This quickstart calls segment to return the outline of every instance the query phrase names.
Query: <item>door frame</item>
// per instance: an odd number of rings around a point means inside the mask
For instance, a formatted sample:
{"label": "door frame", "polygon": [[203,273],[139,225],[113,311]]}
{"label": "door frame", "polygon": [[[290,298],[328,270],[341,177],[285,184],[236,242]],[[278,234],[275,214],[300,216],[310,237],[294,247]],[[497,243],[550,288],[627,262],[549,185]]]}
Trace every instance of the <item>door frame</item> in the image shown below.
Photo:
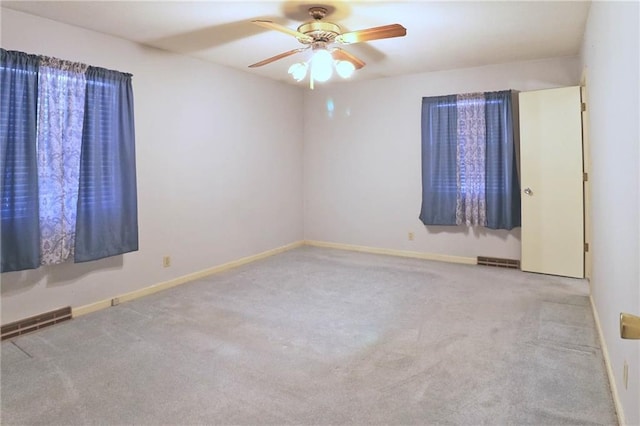
{"label": "door frame", "polygon": [[591,241],[592,237],[591,206],[591,172],[592,166],[590,152],[589,121],[589,112],[587,82],[587,70],[585,66],[582,71],[580,84],[581,90],[581,103],[586,106],[582,112],[582,138],[583,160],[583,172],[588,179],[583,180],[583,207],[584,217],[583,221],[584,227],[584,231],[585,249],[588,245],[588,250],[585,250],[584,257],[584,275],[591,287],[593,248]]}

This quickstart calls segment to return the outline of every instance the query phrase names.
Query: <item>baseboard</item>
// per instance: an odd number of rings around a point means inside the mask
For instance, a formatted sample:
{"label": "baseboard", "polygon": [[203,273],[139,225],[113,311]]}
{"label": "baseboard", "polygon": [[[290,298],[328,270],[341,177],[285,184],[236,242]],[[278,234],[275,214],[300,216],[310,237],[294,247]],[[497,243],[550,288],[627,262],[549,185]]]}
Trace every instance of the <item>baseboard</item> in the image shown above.
{"label": "baseboard", "polygon": [[311,246],[361,252],[368,253],[420,259],[431,260],[462,264],[477,265],[477,259],[475,258],[429,253],[401,250],[380,248],[364,246],[309,240],[305,240],[303,244]]}
{"label": "baseboard", "polygon": [[253,262],[287,251],[304,245],[304,241],[299,241],[283,246],[229,262],[210,268],[189,274],[127,293],[119,295],[115,295],[111,298],[75,308],[72,308],[72,315],[74,318],[104,309],[112,306],[112,299],[117,298],[120,303],[132,300],[152,294],[221,272]]}
{"label": "baseboard", "polygon": [[606,369],[617,415],[619,425],[622,426],[627,425],[623,409],[617,389],[616,382],[608,351],[597,310],[592,295],[590,295],[590,302],[597,329]]}

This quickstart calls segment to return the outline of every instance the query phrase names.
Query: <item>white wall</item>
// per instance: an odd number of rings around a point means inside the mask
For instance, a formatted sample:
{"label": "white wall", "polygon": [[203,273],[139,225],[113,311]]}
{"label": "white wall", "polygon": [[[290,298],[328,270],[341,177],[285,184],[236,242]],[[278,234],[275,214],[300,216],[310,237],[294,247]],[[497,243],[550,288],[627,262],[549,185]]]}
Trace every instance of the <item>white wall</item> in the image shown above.
{"label": "white wall", "polygon": [[[582,51],[586,74],[587,100],[589,111],[592,167],[591,174],[592,201],[591,205],[593,234],[591,247],[593,255],[592,293],[602,326],[620,399],[628,425],[640,425],[640,342],[619,339],[619,313],[624,311],[640,316],[640,206],[639,202],[640,184],[640,129],[639,125],[640,113],[640,54],[640,8],[638,2],[593,2],[590,11]],[[624,359],[629,363],[629,387],[625,390],[622,379]]]}
{"label": "white wall", "polygon": [[[580,64],[577,57],[550,60],[505,64],[360,82],[340,83],[305,93],[305,136],[304,159],[305,195],[305,239],[467,257],[483,255],[520,259],[520,228],[510,231],[495,231],[463,227],[425,227],[418,218],[421,204],[421,98],[427,96],[512,89],[523,91],[579,84]],[[415,232],[415,241],[408,241],[408,232]]]}
{"label": "white wall", "polygon": [[[34,271],[1,274],[2,324],[65,305],[80,306],[296,241],[307,239],[462,256],[485,255],[520,258],[519,232],[472,231],[448,228],[427,231],[417,218],[420,206],[420,109],[422,96],[508,89],[523,91],[578,84],[580,71],[578,59],[572,58],[499,65],[344,84],[307,91],[193,59],[145,47],[119,39],[2,8],[2,48],[49,55],[134,73],[140,236],[140,251],[96,262],[41,268]],[[593,293],[628,424],[640,424],[640,350],[637,342],[618,339],[618,312],[625,311],[640,314],[639,124],[638,3],[593,2],[582,52],[587,71],[592,155]],[[625,359],[630,363],[629,390],[622,386],[622,366]],[[163,255],[172,255],[172,268],[161,268]],[[406,241],[409,231],[415,232],[415,241]]]}
{"label": "white wall", "polygon": [[[140,241],[139,252],[84,264],[52,266],[31,271],[2,274],[2,324],[63,306],[81,306],[303,239],[302,192],[303,93],[302,89],[197,60],[149,48],[116,38],[2,8],[2,48],[53,56],[132,73],[134,85]],[[162,268],[163,255],[171,255],[172,267]]]}

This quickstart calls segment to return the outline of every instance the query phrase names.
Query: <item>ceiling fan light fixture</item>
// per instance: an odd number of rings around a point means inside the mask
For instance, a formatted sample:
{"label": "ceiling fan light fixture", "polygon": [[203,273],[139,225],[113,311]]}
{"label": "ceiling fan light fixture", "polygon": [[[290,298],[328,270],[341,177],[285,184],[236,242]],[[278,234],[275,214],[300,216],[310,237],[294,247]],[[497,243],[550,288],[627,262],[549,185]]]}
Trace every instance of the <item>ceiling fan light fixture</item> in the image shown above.
{"label": "ceiling fan light fixture", "polygon": [[333,58],[331,54],[325,49],[317,49],[314,54],[311,60],[311,73],[313,79],[320,82],[324,82],[330,79],[332,75],[333,71]]}
{"label": "ceiling fan light fixture", "polygon": [[355,70],[355,68],[354,64],[349,61],[343,60],[338,60],[340,61],[336,61],[336,71],[340,77],[344,78],[348,78],[352,76]]}
{"label": "ceiling fan light fixture", "polygon": [[301,63],[296,63],[290,66],[288,72],[295,80],[299,82],[301,81],[306,77],[308,69],[308,64],[305,62],[299,62]]}
{"label": "ceiling fan light fixture", "polygon": [[[250,22],[268,29],[275,30],[294,37],[307,47],[292,50],[279,54],[250,65],[249,68],[257,68],[310,49],[312,54],[309,60],[291,65],[288,72],[296,81],[301,82],[309,74],[310,88],[314,88],[314,81],[325,82],[331,78],[335,67],[335,71],[341,78],[346,79],[352,76],[355,70],[361,69],[367,64],[349,52],[338,47],[332,47],[333,44],[351,44],[391,38],[402,37],[406,35],[406,28],[399,24],[394,24],[379,26],[343,33],[339,25],[323,20],[331,10],[321,6],[311,6],[308,11],[313,20],[303,23],[294,30],[269,20],[259,19]],[[331,7],[332,12],[335,7]]]}

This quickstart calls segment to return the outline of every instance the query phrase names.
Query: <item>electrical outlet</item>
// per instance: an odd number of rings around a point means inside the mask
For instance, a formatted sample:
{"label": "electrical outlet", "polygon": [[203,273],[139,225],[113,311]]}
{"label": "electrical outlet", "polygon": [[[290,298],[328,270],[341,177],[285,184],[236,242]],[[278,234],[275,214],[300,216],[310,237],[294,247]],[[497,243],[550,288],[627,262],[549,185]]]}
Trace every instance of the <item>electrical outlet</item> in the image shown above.
{"label": "electrical outlet", "polygon": [[629,369],[628,364],[626,360],[624,360],[623,373],[623,380],[624,388],[627,389],[628,389],[628,377]]}
{"label": "electrical outlet", "polygon": [[119,298],[115,297],[117,298],[112,298],[111,301],[111,306],[116,306],[120,304],[120,302]]}
{"label": "electrical outlet", "polygon": [[171,260],[170,256],[164,256],[163,259],[163,267],[166,268],[171,266]]}
{"label": "electrical outlet", "polygon": [[414,232],[409,232],[408,235],[408,239],[409,241],[413,241],[414,239]]}

